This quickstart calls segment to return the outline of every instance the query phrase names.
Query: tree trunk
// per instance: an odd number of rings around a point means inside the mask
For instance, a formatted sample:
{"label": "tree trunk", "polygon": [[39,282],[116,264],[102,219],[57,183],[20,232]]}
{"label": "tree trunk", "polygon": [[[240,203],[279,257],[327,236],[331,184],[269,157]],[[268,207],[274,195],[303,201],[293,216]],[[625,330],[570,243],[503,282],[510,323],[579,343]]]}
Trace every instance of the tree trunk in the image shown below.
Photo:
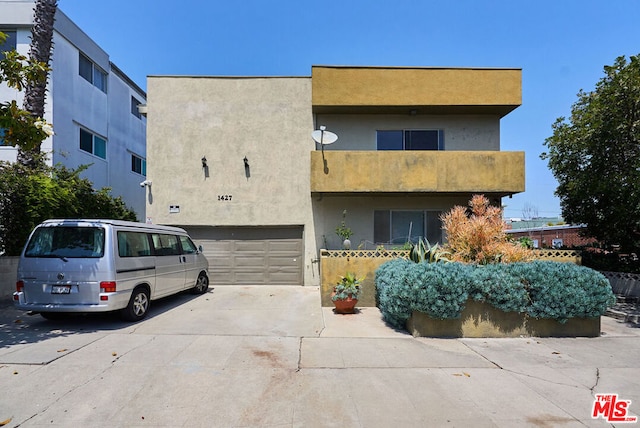
{"label": "tree trunk", "polygon": [[[55,18],[55,14],[57,9],[57,0],[36,0],[34,10],[34,23],[32,29],[32,38],[29,55],[32,60],[44,63],[48,66],[50,62],[53,42],[53,31]],[[29,83],[25,89],[24,104],[24,109],[28,111],[32,116],[39,118],[43,118],[45,112],[46,88],[48,77],[48,71],[45,71],[42,79],[37,82]],[[39,144],[31,150],[23,150],[21,147],[18,152],[18,161],[22,164],[28,166],[35,167],[41,157],[36,155],[40,153],[40,144]]]}

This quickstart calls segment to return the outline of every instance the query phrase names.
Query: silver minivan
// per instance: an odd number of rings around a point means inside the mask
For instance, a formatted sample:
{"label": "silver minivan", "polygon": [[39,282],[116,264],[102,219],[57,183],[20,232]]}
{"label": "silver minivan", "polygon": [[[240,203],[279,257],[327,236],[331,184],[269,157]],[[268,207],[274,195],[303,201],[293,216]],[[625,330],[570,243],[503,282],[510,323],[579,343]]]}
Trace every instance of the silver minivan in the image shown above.
{"label": "silver minivan", "polygon": [[120,311],[122,318],[131,321],[138,321],[146,316],[151,301],[189,289],[197,295],[208,291],[209,281],[207,260],[185,231],[181,228],[115,220],[46,220],[33,230],[22,252],[18,267],[16,291],[13,295],[14,305],[20,309],[36,312],[48,319],[60,318],[63,313]]}

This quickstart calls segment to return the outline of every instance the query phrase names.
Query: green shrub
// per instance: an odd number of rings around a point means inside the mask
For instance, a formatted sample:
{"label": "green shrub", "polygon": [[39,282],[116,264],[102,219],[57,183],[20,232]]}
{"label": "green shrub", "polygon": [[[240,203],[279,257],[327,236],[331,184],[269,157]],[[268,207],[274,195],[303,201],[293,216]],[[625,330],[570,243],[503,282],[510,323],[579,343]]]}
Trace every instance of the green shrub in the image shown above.
{"label": "green shrub", "polygon": [[375,281],[378,304],[386,321],[391,325],[398,328],[404,328],[405,324],[413,310],[424,312],[433,317],[442,319],[459,317],[461,312],[468,297],[469,281],[469,272],[473,266],[459,263],[414,263],[406,259],[395,259],[380,266],[376,272],[376,277]]}
{"label": "green shrub", "polygon": [[42,165],[39,169],[32,169],[19,163],[0,162],[0,250],[4,250],[6,255],[13,256],[19,255],[32,229],[42,221],[52,218],[107,218],[136,221],[136,214],[126,206],[122,198],[111,196],[109,187],[95,190],[92,183],[79,175],[89,166],[81,166],[75,169],[69,169],[61,165],[51,167]]}
{"label": "green shrub", "polygon": [[504,265],[479,265],[474,268],[472,272],[471,283],[471,297],[477,301],[487,302],[494,307],[507,312],[524,312],[529,303],[529,297],[520,277],[511,270],[511,264]]}
{"label": "green shrub", "polygon": [[420,263],[416,268],[412,268],[413,275],[410,276],[414,282],[415,299],[412,309],[425,313],[434,318],[445,319],[458,318],[464,307],[465,303],[469,297],[470,282],[472,266],[460,263]]}
{"label": "green shrub", "polygon": [[394,327],[403,328],[412,312],[419,311],[438,319],[454,319],[459,317],[468,298],[489,303],[498,309],[508,312],[522,312],[536,318],[549,318],[564,322],[570,318],[596,317],[602,315],[615,301],[609,282],[603,275],[591,269],[573,264],[545,261],[526,262],[498,265],[470,265],[458,263],[413,263],[404,259],[398,259],[383,264],[376,272],[375,281],[378,305],[385,320]]}
{"label": "green shrub", "polygon": [[616,251],[606,251],[602,248],[586,247],[581,252],[582,265],[600,271],[635,273],[640,274],[640,258],[634,253],[626,254],[622,254]]}
{"label": "green shrub", "polygon": [[381,309],[385,321],[394,327],[404,329],[406,322],[411,314],[412,310],[412,300],[415,294],[412,290],[413,284],[408,277],[411,268],[418,265],[408,260],[400,258],[382,264],[376,271],[375,275],[376,297],[377,304]]}
{"label": "green shrub", "polygon": [[531,302],[527,307],[527,313],[531,316],[537,318],[551,318],[563,322],[570,318],[583,318],[599,316],[605,313],[607,308],[616,303],[609,281],[600,273],[592,269],[570,263],[536,261],[531,263],[516,263],[508,267],[518,275],[526,288]]}

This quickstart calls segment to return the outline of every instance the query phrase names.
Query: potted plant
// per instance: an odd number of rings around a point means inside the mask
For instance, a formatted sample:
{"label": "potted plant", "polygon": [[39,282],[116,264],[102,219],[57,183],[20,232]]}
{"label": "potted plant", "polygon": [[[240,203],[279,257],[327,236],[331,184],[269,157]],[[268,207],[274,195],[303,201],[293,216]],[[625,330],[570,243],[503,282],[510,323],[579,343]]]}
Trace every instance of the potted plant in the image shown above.
{"label": "potted plant", "polygon": [[351,242],[349,238],[353,235],[351,228],[347,227],[345,222],[347,210],[343,210],[343,211],[341,224],[336,227],[336,233],[343,241],[343,248],[347,250],[351,248]]}
{"label": "potted plant", "polygon": [[358,278],[355,273],[347,272],[334,287],[334,290],[332,294],[332,300],[335,306],[335,313],[346,314],[354,313],[355,307],[357,303],[360,292],[361,292],[360,285],[364,278]]}

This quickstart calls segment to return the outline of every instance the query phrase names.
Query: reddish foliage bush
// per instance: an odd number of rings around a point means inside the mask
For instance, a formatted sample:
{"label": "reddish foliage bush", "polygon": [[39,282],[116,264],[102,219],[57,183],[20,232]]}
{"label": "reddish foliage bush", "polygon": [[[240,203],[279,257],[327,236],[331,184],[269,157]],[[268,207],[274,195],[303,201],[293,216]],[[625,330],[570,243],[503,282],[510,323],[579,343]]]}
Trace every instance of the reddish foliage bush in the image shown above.
{"label": "reddish foliage bush", "polygon": [[529,261],[533,259],[532,252],[518,243],[510,242],[505,232],[506,226],[502,216],[502,208],[491,206],[489,200],[483,195],[474,195],[468,205],[472,213],[468,214],[467,209],[461,206],[456,206],[450,211],[442,216],[443,227],[447,234],[447,241],[446,250],[451,253],[450,260],[468,263],[484,264],[499,263],[509,263],[521,261]]}

